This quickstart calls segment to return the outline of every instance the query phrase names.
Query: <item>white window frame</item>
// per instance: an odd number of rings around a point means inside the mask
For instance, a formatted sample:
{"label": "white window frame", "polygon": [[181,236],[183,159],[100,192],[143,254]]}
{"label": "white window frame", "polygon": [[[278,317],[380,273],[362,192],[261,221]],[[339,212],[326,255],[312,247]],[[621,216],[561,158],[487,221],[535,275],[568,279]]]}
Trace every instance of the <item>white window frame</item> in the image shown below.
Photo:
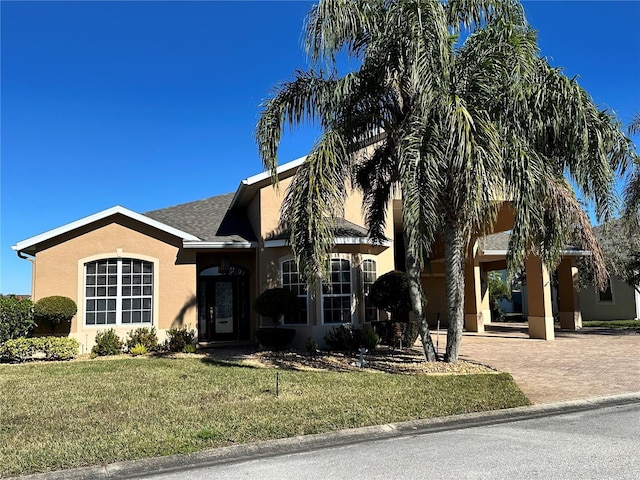
{"label": "white window frame", "polygon": [[[156,317],[158,295],[157,288],[157,259],[145,258],[134,255],[88,257],[79,261],[83,278],[81,283],[82,295],[78,296],[82,299],[82,323],[84,328],[105,328],[150,326],[156,324],[155,315]],[[117,272],[109,274],[108,269],[105,276],[116,276],[116,284],[111,286],[116,288],[116,295],[109,295],[101,296],[96,294],[92,295],[87,295],[87,289],[95,286],[87,283],[88,275],[99,276],[98,272],[91,274],[86,273],[88,265],[101,262],[115,262]],[[114,302],[112,309],[96,310],[94,312],[113,312],[115,316],[115,323],[108,323],[105,317],[105,323],[87,323],[87,317],[90,313],[87,308],[87,302],[103,300],[108,303],[110,301]],[[140,310],[142,317],[144,311],[149,311],[149,321],[133,322],[122,322],[123,301],[140,299],[141,304],[139,309],[130,308],[126,311]],[[139,274],[143,277],[140,284],[142,290],[140,295],[123,295],[123,275],[135,275]],[[133,261],[151,265],[151,273],[138,272],[123,274],[123,265],[124,261]],[[144,283],[144,275],[151,275],[151,283]],[[143,286],[150,286],[151,294],[144,294]],[[150,301],[150,307],[143,308],[145,298]],[[109,284],[104,286],[109,289]],[[132,289],[135,284],[131,283]]]}
{"label": "white window frame", "polygon": [[[377,259],[373,258],[364,258],[361,265],[362,279],[362,285],[363,319],[364,323],[370,323],[379,321],[379,310],[371,305],[367,305],[369,298],[369,291],[373,282],[378,279],[377,266]],[[374,320],[369,321],[367,315],[367,309],[371,310],[371,309],[375,310]],[[367,273],[373,273],[374,277],[374,281],[371,283],[367,282]],[[364,266],[371,262],[373,265],[373,271],[367,271]]]}
{"label": "white window frame", "polygon": [[[280,283],[281,287],[290,289],[291,285],[304,286],[304,295],[298,293],[296,297],[305,299],[306,316],[306,321],[303,323],[285,323],[283,318],[283,325],[290,326],[309,325],[309,320],[310,306],[308,290],[306,283],[302,280],[298,266],[294,258],[290,257],[287,257],[280,260]],[[298,282],[285,284],[285,279],[284,264],[290,262],[295,268],[295,272],[298,276]]]}
{"label": "white window frame", "polygon": [[[347,296],[347,294],[333,292],[333,281],[327,293],[325,293],[323,284],[321,285],[320,298],[320,306],[322,325],[333,325],[354,324],[354,286],[353,263],[351,256],[339,255],[332,255],[330,261],[332,262],[336,260],[344,261],[348,262],[349,281],[350,291],[348,295],[349,301],[349,311],[350,313],[348,322],[325,322],[325,309],[324,304],[325,298],[343,298]],[[346,282],[340,282],[340,284],[346,284]],[[333,272],[330,269],[330,276]]]}

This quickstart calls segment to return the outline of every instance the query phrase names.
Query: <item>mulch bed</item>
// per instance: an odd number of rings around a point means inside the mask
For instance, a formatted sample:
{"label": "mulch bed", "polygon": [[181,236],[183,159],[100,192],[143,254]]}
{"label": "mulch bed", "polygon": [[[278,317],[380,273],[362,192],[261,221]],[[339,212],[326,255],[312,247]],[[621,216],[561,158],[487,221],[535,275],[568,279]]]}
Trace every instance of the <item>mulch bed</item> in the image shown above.
{"label": "mulch bed", "polygon": [[464,361],[460,361],[454,364],[441,362],[425,362],[422,350],[416,347],[400,350],[381,347],[377,351],[364,354],[365,366],[360,368],[359,354],[350,354],[320,351],[312,355],[305,352],[288,351],[284,352],[261,351],[246,356],[244,362],[270,367],[299,370],[338,371],[369,371],[402,374],[470,374],[497,373],[494,369],[480,364]]}

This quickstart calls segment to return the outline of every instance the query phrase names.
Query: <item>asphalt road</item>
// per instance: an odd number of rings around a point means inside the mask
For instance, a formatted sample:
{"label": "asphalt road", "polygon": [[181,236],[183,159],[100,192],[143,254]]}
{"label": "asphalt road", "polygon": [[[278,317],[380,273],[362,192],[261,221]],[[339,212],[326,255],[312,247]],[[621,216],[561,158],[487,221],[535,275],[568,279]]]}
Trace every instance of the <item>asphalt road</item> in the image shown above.
{"label": "asphalt road", "polygon": [[218,464],[213,466],[145,477],[157,480],[254,479],[409,479],[640,479],[640,402],[629,405],[606,407],[573,413],[549,416],[476,427],[455,429],[438,432],[403,436],[288,454],[284,452],[252,459]]}

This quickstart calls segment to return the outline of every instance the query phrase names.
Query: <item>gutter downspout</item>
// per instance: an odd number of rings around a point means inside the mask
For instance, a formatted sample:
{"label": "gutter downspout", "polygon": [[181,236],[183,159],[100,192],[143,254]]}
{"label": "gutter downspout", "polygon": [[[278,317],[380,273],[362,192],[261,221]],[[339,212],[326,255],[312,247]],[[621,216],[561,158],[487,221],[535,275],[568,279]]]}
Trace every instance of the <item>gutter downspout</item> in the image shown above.
{"label": "gutter downspout", "polygon": [[31,296],[31,300],[34,301],[35,286],[36,268],[36,260],[35,256],[31,256],[31,257],[26,256],[20,251],[16,251],[18,257],[22,259],[30,261],[32,264],[31,293],[30,291]]}

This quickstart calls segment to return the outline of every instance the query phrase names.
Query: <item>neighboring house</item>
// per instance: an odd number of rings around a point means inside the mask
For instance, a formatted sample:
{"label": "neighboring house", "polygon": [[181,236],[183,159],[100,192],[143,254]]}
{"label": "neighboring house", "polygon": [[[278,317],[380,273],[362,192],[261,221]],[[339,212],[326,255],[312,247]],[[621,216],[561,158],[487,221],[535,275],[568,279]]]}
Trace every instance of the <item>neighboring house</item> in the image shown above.
{"label": "neighboring house", "polygon": [[619,279],[618,277],[612,275],[609,280],[607,288],[603,291],[594,286],[585,288],[580,291],[580,304],[583,312],[582,315],[584,320],[617,320],[640,319],[640,293],[635,289]]}
{"label": "neighboring house", "polygon": [[[185,325],[196,327],[201,345],[228,345],[255,341],[254,333],[261,321],[252,309],[254,298],[267,288],[281,286],[289,288],[298,294],[303,311],[297,318],[288,318],[287,323],[298,330],[295,341],[300,346],[309,336],[322,344],[325,333],[343,322],[359,327],[377,318],[378,312],[367,300],[369,285],[381,274],[403,267],[404,258],[400,199],[389,204],[385,243],[375,245],[368,239],[362,209],[362,196],[352,191],[346,200],[343,215],[335,229],[335,245],[331,261],[331,287],[319,285],[313,292],[308,292],[283,234],[278,230],[280,209],[284,194],[303,159],[280,166],[278,191],[272,187],[270,173],[263,173],[243,180],[235,193],[213,197],[142,214],[117,206],[17,243],[12,247],[20,257],[33,261],[32,293],[34,300],[51,295],[63,295],[75,299],[79,311],[69,327],[69,335],[79,340],[83,351],[90,350],[98,330],[113,327],[122,337],[131,329],[142,326],[156,326],[161,339],[169,328]],[[505,268],[505,248],[491,248],[490,237],[474,242],[466,264],[465,327],[471,331],[482,331],[490,319],[486,275],[488,271]],[[550,300],[549,274],[537,257],[527,258],[530,336],[537,338],[553,339],[553,317]],[[442,245],[435,245],[429,271],[423,273],[422,282],[428,297],[427,316],[434,324],[437,314],[446,322],[446,305]],[[574,300],[572,277],[576,273],[575,256],[566,256],[561,265],[561,283],[567,291],[560,313],[563,328],[580,328],[580,313]],[[508,203],[504,203],[494,231],[509,231],[513,222],[513,214]]]}
{"label": "neighboring house", "polygon": [[[593,285],[580,290],[580,303],[583,310],[583,320],[601,320],[640,319],[640,285],[634,288],[628,284],[622,279],[614,274],[611,274],[607,287],[603,291]],[[624,233],[623,227],[614,220],[606,232],[603,225],[593,228],[605,253],[605,257],[609,256],[611,261],[620,263],[625,257],[630,256],[631,247],[630,240]]]}

